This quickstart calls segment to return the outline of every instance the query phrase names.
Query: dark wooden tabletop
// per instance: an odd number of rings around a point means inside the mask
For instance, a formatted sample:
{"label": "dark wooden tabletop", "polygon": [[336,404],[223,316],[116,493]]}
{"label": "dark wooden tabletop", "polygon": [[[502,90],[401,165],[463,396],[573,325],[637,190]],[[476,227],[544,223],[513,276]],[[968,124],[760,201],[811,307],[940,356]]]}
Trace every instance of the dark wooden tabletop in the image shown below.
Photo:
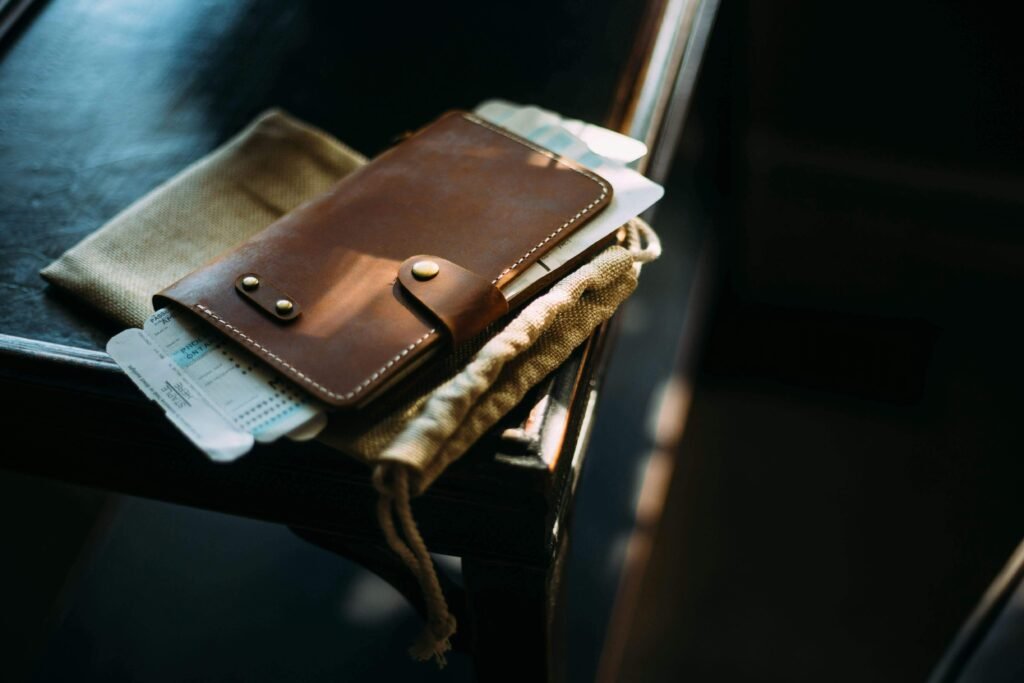
{"label": "dark wooden tabletop", "polygon": [[[0,465],[113,490],[327,530],[376,529],[365,467],[318,445],[279,444],[258,450],[229,468],[212,464],[191,448],[136,391],[100,349],[117,328],[94,311],[42,282],[38,271],[130,203],[230,137],[265,108],[277,106],[324,129],[369,156],[387,147],[398,133],[418,127],[450,108],[470,108],[491,97],[536,104],[582,119],[607,122],[653,141],[661,130],[686,40],[666,40],[664,3],[575,2],[554,4],[532,0],[498,12],[491,4],[465,1],[397,8],[388,3],[276,2],[269,1],[156,3],[132,0],[104,3],[52,0],[34,5],[0,43],[0,283],[5,305],[0,308],[0,385],[4,427],[34,434],[32,449],[5,448]],[[432,549],[461,555],[468,543],[480,555],[534,559],[550,552],[557,516],[563,513],[581,423],[591,403],[606,334],[599,335],[430,490],[416,510]],[[538,453],[538,439],[501,438],[520,433],[544,395],[559,433],[555,456]],[[658,39],[669,53],[652,63]]]}
{"label": "dark wooden tabletop", "polygon": [[0,311],[0,330],[6,334],[100,350],[114,329],[101,318],[56,295],[37,276],[42,268],[140,196],[226,140],[267,107],[279,106],[371,156],[389,145],[396,135],[427,123],[449,108],[470,108],[490,97],[538,103],[574,116],[603,122],[612,108],[621,69],[631,51],[643,3],[517,3],[515,11],[496,12],[485,3],[410,4],[399,10],[390,3],[274,2],[267,1],[158,3],[124,0],[101,4],[55,0],[43,4],[3,41],[0,63],[0,282],[7,303]]}

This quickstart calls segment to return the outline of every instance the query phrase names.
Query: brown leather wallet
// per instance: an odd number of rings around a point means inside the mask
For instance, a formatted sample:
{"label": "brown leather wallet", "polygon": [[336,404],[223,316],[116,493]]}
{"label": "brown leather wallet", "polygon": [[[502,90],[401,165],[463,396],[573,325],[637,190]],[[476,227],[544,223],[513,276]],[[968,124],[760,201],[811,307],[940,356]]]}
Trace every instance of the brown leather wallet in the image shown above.
{"label": "brown leather wallet", "polygon": [[327,403],[337,407],[357,407],[369,401],[447,343],[458,343],[471,337],[528,299],[537,286],[507,302],[501,291],[516,275],[607,205],[612,195],[611,184],[588,170],[468,113],[451,111],[340,181],[328,192],[285,215],[255,237],[190,274],[153,297],[156,308],[173,302],[190,309]]}

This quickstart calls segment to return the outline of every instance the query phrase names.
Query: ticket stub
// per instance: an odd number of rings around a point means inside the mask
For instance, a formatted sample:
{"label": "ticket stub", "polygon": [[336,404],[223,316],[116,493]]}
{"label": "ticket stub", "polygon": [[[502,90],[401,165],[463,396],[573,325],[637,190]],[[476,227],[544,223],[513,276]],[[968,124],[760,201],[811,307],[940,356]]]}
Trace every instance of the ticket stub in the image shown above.
{"label": "ticket stub", "polygon": [[[535,127],[550,125],[560,126],[586,144],[591,150],[609,160],[625,164],[631,163],[645,156],[648,150],[643,142],[600,126],[576,119],[567,119],[554,112],[534,106],[522,106],[498,99],[492,99],[481,104],[476,108],[475,113],[495,124],[510,129],[513,125],[521,128],[524,118]],[[529,138],[529,131],[516,130],[517,134]],[[519,121],[513,121],[518,117]]]}
{"label": "ticket stub", "polygon": [[107,351],[142,391],[161,406],[171,421],[198,447],[214,460],[230,461],[249,451],[255,442],[269,442],[286,435],[298,439],[313,438],[327,422],[323,406],[263,362],[226,337],[185,312],[171,307],[156,312],[146,321],[142,330],[130,329],[118,334],[108,342]]}
{"label": "ticket stub", "polygon": [[[548,150],[577,162],[598,174],[611,184],[613,191],[612,200],[605,209],[567,236],[541,258],[504,287],[503,293],[510,298],[523,291],[550,272],[562,266],[616,230],[623,224],[647,210],[664,195],[663,187],[626,166],[621,160],[607,158],[571,132],[563,125],[566,120],[556,114],[534,107],[517,107],[496,101],[490,101],[477,108],[476,113]],[[632,139],[605,129],[600,129],[628,140]],[[488,119],[488,115],[495,115],[495,120]]]}

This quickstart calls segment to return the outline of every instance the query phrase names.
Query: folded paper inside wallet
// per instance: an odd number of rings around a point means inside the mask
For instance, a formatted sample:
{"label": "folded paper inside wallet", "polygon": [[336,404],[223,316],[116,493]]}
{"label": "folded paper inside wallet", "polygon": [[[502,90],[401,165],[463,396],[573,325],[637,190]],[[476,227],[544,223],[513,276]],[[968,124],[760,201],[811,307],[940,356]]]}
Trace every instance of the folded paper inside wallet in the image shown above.
{"label": "folded paper inside wallet", "polygon": [[411,371],[444,344],[469,338],[525,300],[525,295],[506,301],[501,289],[565,237],[611,202],[611,184],[592,172],[468,113],[450,112],[349,175],[324,194],[285,215],[257,235],[158,293],[153,301],[158,307],[172,301],[194,312],[321,400],[336,407],[360,407]]}

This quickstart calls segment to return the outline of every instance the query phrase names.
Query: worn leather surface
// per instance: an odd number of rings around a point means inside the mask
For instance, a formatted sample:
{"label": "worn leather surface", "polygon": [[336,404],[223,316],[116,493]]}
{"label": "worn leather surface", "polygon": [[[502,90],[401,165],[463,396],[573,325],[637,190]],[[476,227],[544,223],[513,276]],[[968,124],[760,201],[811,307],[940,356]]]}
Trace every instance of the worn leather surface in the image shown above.
{"label": "worn leather surface", "polygon": [[[495,285],[483,277],[445,259],[430,255],[418,255],[409,258],[400,267],[398,273],[399,284],[417,301],[428,309],[444,326],[454,344],[459,344],[484,331],[486,327],[509,312],[508,302]],[[420,279],[413,272],[414,265],[421,261],[431,261],[439,265],[438,273],[429,279]]]}
{"label": "worn leather surface", "polygon": [[[573,230],[600,211],[611,200],[611,186],[591,172],[521,140],[469,114],[452,111],[339,182],[330,192],[286,215],[250,241],[179,281],[154,298],[158,307],[172,300],[190,309],[249,348],[323,400],[335,406],[357,406],[446,341],[431,316],[401,294],[395,283],[399,266],[413,254],[433,254],[477,273],[499,289]],[[303,313],[289,322],[275,319],[236,290],[235,281],[245,273],[257,273],[281,291],[288,292]]]}

